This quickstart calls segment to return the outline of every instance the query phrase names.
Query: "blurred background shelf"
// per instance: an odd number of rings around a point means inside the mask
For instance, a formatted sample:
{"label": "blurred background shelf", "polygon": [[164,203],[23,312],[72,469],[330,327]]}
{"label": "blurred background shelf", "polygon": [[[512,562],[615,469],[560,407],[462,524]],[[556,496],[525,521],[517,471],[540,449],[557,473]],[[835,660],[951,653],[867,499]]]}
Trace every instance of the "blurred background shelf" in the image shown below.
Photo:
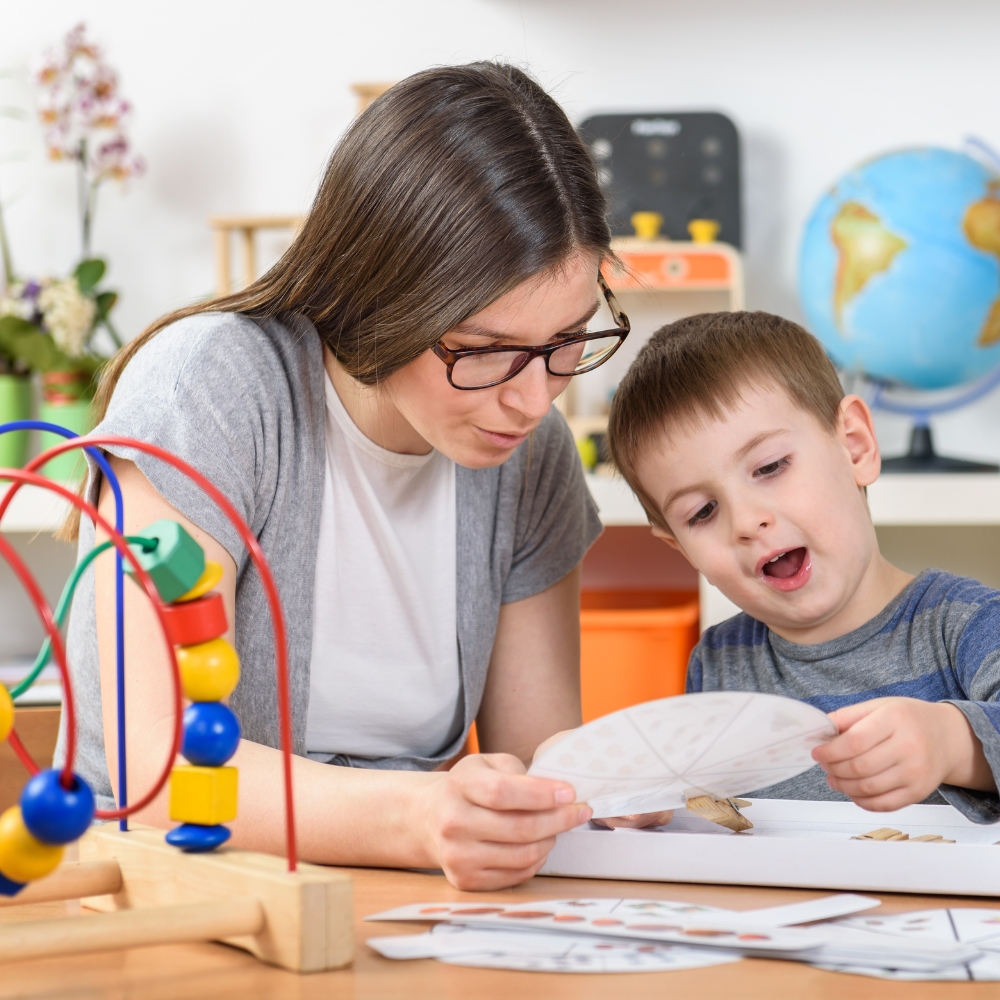
{"label": "blurred background shelf", "polygon": [[[875,526],[925,526],[1000,525],[1000,474],[886,474],[868,489],[869,506]],[[612,475],[586,474],[587,485],[600,509],[602,522],[606,525],[645,525],[647,518],[638,500],[620,477]]]}

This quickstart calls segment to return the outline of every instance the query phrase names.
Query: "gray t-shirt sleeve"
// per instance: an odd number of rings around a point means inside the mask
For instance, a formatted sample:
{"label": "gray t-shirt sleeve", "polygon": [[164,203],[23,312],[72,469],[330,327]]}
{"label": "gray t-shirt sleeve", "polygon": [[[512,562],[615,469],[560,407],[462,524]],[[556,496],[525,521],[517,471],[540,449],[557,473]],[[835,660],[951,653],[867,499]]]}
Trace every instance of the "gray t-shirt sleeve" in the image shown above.
{"label": "gray t-shirt sleeve", "polygon": [[[134,437],[159,446],[185,460],[217,486],[257,535],[262,521],[261,498],[269,492],[261,479],[267,477],[268,428],[274,428],[280,417],[276,399],[258,391],[274,364],[274,344],[254,322],[237,314],[207,314],[190,317],[168,326],[140,350],[124,371],[98,432]],[[184,474],[158,458],[117,445],[106,450],[133,462],[167,502],[221,543],[240,566],[245,554],[236,530],[215,503]],[[257,385],[247,384],[251,378],[261,379]]]}
{"label": "gray t-shirt sleeve", "polygon": [[[1000,788],[1000,596],[995,596],[983,602],[965,624],[954,642],[953,666],[958,682],[969,698],[947,700],[962,711],[981,744],[996,783]],[[944,784],[939,791],[945,799],[975,823],[995,823],[1000,821],[1000,796],[995,792],[983,792]]]}
{"label": "gray t-shirt sleeve", "polygon": [[541,592],[560,580],[579,564],[587,550],[603,530],[596,506],[585,481],[582,467],[573,437],[562,415],[554,407],[536,430],[523,457],[523,490],[518,506],[512,560],[502,588],[502,603],[511,603]]}

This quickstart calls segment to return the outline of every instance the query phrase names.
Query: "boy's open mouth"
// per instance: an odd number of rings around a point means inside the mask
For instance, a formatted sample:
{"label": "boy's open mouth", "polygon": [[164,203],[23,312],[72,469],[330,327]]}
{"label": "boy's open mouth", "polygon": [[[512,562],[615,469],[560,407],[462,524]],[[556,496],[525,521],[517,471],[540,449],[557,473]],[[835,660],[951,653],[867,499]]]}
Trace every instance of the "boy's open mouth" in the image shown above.
{"label": "boy's open mouth", "polygon": [[780,554],[764,564],[762,571],[764,576],[782,580],[788,580],[800,572],[807,555],[806,547],[799,547]]}

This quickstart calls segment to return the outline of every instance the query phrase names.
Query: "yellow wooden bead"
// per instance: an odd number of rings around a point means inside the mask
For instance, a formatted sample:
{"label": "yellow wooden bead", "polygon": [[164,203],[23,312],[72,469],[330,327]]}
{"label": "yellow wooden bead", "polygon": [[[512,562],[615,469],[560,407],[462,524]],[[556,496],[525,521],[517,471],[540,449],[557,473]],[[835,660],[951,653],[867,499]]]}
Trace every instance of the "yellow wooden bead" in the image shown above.
{"label": "yellow wooden bead", "polygon": [[0,815],[0,872],[10,880],[23,883],[41,878],[51,873],[60,863],[64,850],[62,846],[43,844],[31,834],[24,823],[19,806],[12,806]]}
{"label": "yellow wooden bead", "polygon": [[171,771],[169,810],[170,819],[176,821],[210,826],[234,820],[237,814],[237,767],[209,767],[190,765],[177,765]]}
{"label": "yellow wooden bead", "polygon": [[0,684],[0,742],[5,741],[13,728],[14,716],[14,705],[6,685]]}
{"label": "yellow wooden bead", "polygon": [[220,701],[227,697],[236,687],[240,674],[239,658],[234,648],[223,637],[196,645],[177,648],[177,655],[185,696],[195,702]]}
{"label": "yellow wooden bead", "polygon": [[176,599],[174,603],[191,601],[207,594],[222,580],[223,568],[219,563],[208,559],[205,563],[205,569],[193,587]]}

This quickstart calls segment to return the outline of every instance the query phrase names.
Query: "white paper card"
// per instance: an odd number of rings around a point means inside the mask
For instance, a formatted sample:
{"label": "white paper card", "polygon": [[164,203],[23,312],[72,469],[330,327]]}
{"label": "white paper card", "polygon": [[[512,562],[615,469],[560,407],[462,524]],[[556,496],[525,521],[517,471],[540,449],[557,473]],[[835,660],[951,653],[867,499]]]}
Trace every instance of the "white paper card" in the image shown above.
{"label": "white paper card", "polygon": [[719,798],[736,796],[791,778],[813,766],[811,750],[838,734],[826,714],[802,702],[770,694],[728,691],[684,695],[635,705],[585,724],[542,752],[529,769],[529,774],[566,781],[574,786],[579,800],[589,803],[596,817],[624,815],[682,807],[690,796],[709,795]]}
{"label": "white paper card", "polygon": [[[928,980],[939,981],[1000,981],[1000,909],[953,908],[844,919],[836,924],[846,930],[870,933],[874,942],[882,942],[887,936],[894,941],[894,949],[885,953],[882,963],[816,962],[819,967],[835,971],[906,981]],[[968,949],[964,963],[951,962],[938,968],[922,970],[905,961],[901,963],[896,960],[895,943],[901,936],[913,941],[913,950],[928,959],[946,949],[964,947]]]}
{"label": "white paper card", "polygon": [[367,943],[385,957],[396,959],[435,958],[446,963],[466,966],[550,972],[607,973],[664,971],[704,967],[738,961],[741,955],[719,949],[702,949],[676,945],[554,933],[537,933],[485,928],[472,928],[461,925],[439,924],[428,933],[401,937],[371,938]]}
{"label": "white paper card", "polygon": [[823,928],[803,930],[764,926],[751,918],[744,920],[740,913],[667,901],[634,899],[579,899],[551,901],[531,901],[513,905],[445,903],[413,904],[370,916],[366,920],[407,921],[435,921],[527,930],[570,931],[577,935],[594,935],[645,941],[656,941],[753,952],[775,952],[792,953],[820,947],[826,940]]}
{"label": "white paper card", "polygon": [[739,912],[741,920],[759,922],[761,926],[780,927],[831,919],[844,916],[881,906],[881,899],[854,894],[847,893],[822,897],[803,902]]}

